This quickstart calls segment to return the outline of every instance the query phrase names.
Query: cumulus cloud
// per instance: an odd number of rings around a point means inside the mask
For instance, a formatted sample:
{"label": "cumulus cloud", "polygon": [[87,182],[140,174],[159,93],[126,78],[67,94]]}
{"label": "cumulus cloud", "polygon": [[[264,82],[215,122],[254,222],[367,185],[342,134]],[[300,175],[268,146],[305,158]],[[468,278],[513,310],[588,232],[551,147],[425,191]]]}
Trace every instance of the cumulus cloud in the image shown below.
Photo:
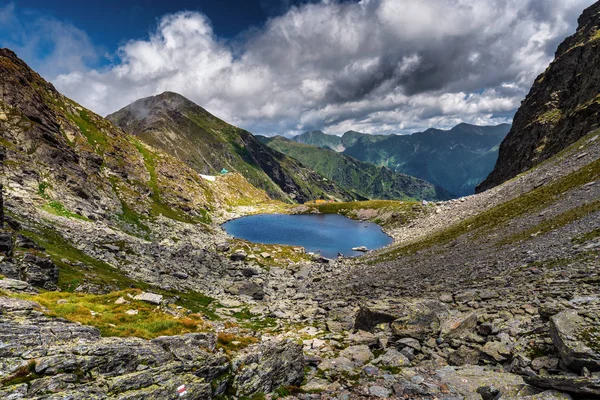
{"label": "cumulus cloud", "polygon": [[288,134],[318,128],[337,134],[350,129],[371,133],[411,132],[432,127],[448,128],[460,122],[487,124],[508,122],[535,78],[548,65],[559,42],[575,30],[577,17],[593,0],[363,0],[359,2],[324,1],[292,7],[282,15],[270,19],[261,27],[245,34],[233,42],[216,37],[209,20],[198,12],[182,12],[165,16],[146,40],[131,40],[119,49],[117,61],[108,68],[87,70],[79,69],[60,74],[52,79],[58,88],[84,105],[102,114],[112,112],[139,98],[168,90],[181,93],[221,118],[254,132],[264,134]]}

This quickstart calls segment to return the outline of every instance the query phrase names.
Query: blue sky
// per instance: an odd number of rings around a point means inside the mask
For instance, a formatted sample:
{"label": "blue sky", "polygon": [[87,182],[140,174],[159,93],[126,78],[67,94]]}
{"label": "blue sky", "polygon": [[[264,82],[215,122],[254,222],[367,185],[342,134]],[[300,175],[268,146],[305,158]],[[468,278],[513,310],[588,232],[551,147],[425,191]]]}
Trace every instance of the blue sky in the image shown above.
{"label": "blue sky", "polygon": [[[20,22],[40,18],[52,18],[83,30],[99,50],[105,52],[108,57],[100,57],[94,60],[94,65],[105,65],[110,63],[112,56],[117,50],[119,46],[130,40],[146,38],[151,30],[155,28],[160,18],[164,15],[185,10],[203,13],[211,20],[215,35],[225,39],[232,39],[250,29],[261,26],[268,18],[283,13],[292,6],[308,2],[300,0],[232,0],[227,1],[209,0],[116,0],[89,1],[85,0],[70,1],[63,0],[14,0],[10,1],[0,1],[0,5],[13,6]],[[19,43],[28,39],[16,38],[10,26],[0,27],[0,43]],[[38,58],[42,59],[45,54],[52,51],[50,42],[38,47]],[[32,58],[31,62],[35,64],[37,60]]]}
{"label": "blue sky", "polygon": [[103,116],[138,99],[168,91],[179,92],[217,116],[257,134],[295,134],[318,128],[338,135],[349,129],[369,133],[409,133],[433,127],[448,128],[462,122],[485,125],[509,122],[537,75],[547,68],[559,43],[576,30],[577,18],[594,0],[249,0],[119,0],[89,1],[33,0],[0,1],[0,47],[8,47],[66,95]]}

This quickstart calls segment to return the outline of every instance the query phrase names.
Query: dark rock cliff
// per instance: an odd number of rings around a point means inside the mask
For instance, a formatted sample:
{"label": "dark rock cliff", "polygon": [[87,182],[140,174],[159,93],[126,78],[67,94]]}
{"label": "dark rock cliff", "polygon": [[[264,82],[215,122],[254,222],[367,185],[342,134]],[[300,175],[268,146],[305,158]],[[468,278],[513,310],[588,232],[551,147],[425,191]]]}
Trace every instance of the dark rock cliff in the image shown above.
{"label": "dark rock cliff", "polygon": [[494,169],[483,183],[476,188],[478,193],[500,184],[527,170],[554,155],[594,129],[600,127],[600,1],[585,10],[578,20],[578,28],[575,34],[567,38],[558,48],[554,60],[543,74],[537,78],[531,90],[516,114],[512,128],[500,147],[498,160]]}

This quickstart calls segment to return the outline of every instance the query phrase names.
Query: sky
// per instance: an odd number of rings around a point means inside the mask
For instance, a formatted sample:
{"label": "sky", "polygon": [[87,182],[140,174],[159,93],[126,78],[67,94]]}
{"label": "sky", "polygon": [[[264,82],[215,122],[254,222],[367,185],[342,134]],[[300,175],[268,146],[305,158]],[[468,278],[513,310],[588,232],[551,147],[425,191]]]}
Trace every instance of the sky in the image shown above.
{"label": "sky", "polygon": [[509,123],[536,76],[547,68],[559,43],[576,30],[577,18],[593,0],[234,0],[229,1],[199,0],[118,0],[88,1],[0,0],[0,47],[8,47],[66,95],[97,113],[105,116],[140,98],[170,91],[180,93],[222,119],[260,135],[291,135],[315,129],[338,135],[350,129],[367,133],[409,133],[433,127],[445,129],[462,122],[486,125]]}

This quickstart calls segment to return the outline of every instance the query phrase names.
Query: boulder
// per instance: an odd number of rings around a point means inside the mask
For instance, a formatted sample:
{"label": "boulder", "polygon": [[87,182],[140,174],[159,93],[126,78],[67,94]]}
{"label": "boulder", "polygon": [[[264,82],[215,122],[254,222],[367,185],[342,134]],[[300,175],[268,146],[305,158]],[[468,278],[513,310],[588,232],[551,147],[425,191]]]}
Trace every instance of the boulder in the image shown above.
{"label": "boulder", "polygon": [[354,251],[363,252],[367,252],[368,250],[369,249],[365,246],[359,246],[357,247],[353,247],[352,250]]}
{"label": "boulder", "polygon": [[[577,311],[571,310],[565,310],[554,316],[550,319],[550,332],[553,342],[559,353],[560,357],[567,367],[579,373],[584,366],[591,371],[600,371],[600,328],[597,323],[592,322],[592,318],[580,315]],[[599,317],[597,312],[594,318],[597,322]]]}
{"label": "boulder", "polygon": [[446,366],[436,371],[435,375],[439,382],[449,388],[451,388],[455,398],[462,398],[471,400],[482,399],[481,394],[477,393],[478,389],[485,387],[494,388],[500,392],[502,399],[513,399],[534,394],[538,392],[527,386],[524,382],[521,376],[501,371],[496,371],[480,366],[472,366],[456,367]]}
{"label": "boulder", "polygon": [[481,350],[482,357],[485,359],[490,360],[490,359],[497,362],[502,362],[506,360],[511,357],[513,346],[512,344],[507,342],[501,341],[494,341],[492,342],[487,342]]}
{"label": "boulder", "polygon": [[247,257],[247,253],[243,250],[237,250],[229,256],[232,261],[242,261],[246,259]]}
{"label": "boulder", "polygon": [[33,249],[42,251],[46,250],[44,248],[36,244],[34,241],[27,237],[19,234],[16,238],[15,243],[15,247],[18,247],[28,249]]}
{"label": "boulder", "polygon": [[411,348],[417,351],[421,351],[421,346],[418,340],[410,338],[403,338],[396,341],[397,345]]}
{"label": "boulder", "polygon": [[37,256],[31,253],[26,253],[23,258],[22,273],[21,279],[37,287],[41,287],[50,290],[55,290],[58,279],[59,269],[50,259]]}
{"label": "boulder", "polygon": [[354,346],[350,346],[340,352],[340,356],[347,358],[354,362],[356,366],[361,366],[365,364],[373,359],[373,355],[368,346],[366,345],[356,345]]}
{"label": "boulder", "polygon": [[146,292],[142,292],[141,294],[134,296],[134,300],[144,301],[150,303],[158,305],[161,304],[163,296],[162,295]]}
{"label": "boulder", "polygon": [[556,369],[560,361],[556,358],[545,356],[544,356],[533,359],[531,363],[531,367],[536,371],[538,371],[542,369]]}
{"label": "boulder", "polygon": [[479,356],[479,351],[464,345],[463,345],[448,356],[448,363],[455,366],[470,365],[474,365],[478,364]]}
{"label": "boulder", "polygon": [[232,390],[236,396],[248,396],[255,393],[268,393],[282,386],[299,386],[304,378],[304,358],[301,345],[289,340],[277,342],[267,342],[249,347],[232,360],[232,370],[237,372],[232,380]]}
{"label": "boulder", "polygon": [[312,261],[325,264],[330,263],[331,260],[319,254],[313,254],[311,257]]}
{"label": "boulder", "polygon": [[24,281],[7,278],[3,278],[5,279],[0,279],[0,290],[10,291],[11,292],[34,293],[38,293],[38,290],[36,289],[28,283]]}
{"label": "boulder", "polygon": [[386,349],[386,352],[374,360],[373,359],[372,364],[377,365],[388,368],[399,368],[403,367],[410,366],[410,360],[403,354],[399,352],[394,348]]}
{"label": "boulder", "polygon": [[10,232],[4,231],[0,231],[0,254],[10,257],[12,254],[14,248],[14,244],[12,235]]}
{"label": "boulder", "polygon": [[230,244],[226,242],[222,242],[224,243],[220,243],[216,244],[216,250],[220,252],[226,252],[230,250]]}
{"label": "boulder", "polygon": [[587,377],[571,376],[557,375],[541,376],[536,375],[523,377],[528,384],[541,388],[556,390],[573,394],[585,396],[600,396],[600,377]]}
{"label": "boulder", "polygon": [[370,331],[379,324],[384,323],[390,323],[399,317],[390,313],[389,306],[384,305],[382,306],[371,306],[361,305],[355,318],[354,329],[366,331]]}
{"label": "boulder", "polygon": [[415,301],[407,302],[400,307],[396,308],[397,314],[397,318],[392,322],[391,326],[393,334],[400,338],[410,337],[419,340],[424,340],[428,337],[433,336],[437,336],[440,331],[441,319],[449,313],[445,304],[437,300],[417,300]]}
{"label": "boulder", "polygon": [[248,296],[255,300],[262,300],[265,294],[263,288],[259,285],[253,282],[245,282],[239,289],[239,294]]}
{"label": "boulder", "polygon": [[445,338],[460,338],[469,333],[474,332],[477,326],[477,315],[473,311],[468,313],[462,313],[449,316],[443,320],[440,330],[441,336]]}

